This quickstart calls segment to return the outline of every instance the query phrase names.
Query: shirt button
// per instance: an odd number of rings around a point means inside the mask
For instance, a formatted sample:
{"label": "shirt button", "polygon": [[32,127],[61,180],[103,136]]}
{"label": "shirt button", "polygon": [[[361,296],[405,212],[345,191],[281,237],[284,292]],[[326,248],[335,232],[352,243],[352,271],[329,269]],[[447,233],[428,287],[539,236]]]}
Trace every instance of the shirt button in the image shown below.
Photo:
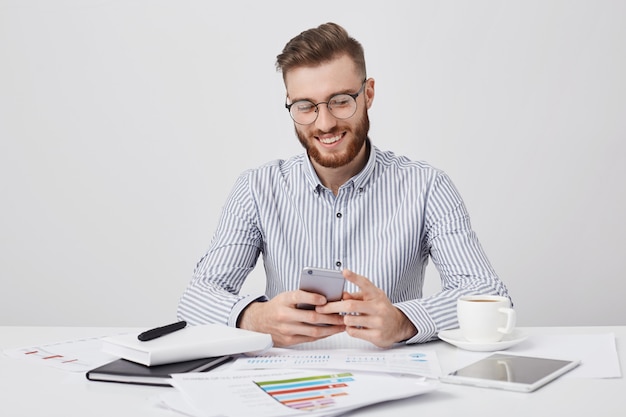
{"label": "shirt button", "polygon": [[343,217],[342,216],[342,213],[338,212],[337,214],[336,212],[336,217],[339,218]]}
{"label": "shirt button", "polygon": [[336,264],[337,267],[341,267],[342,266],[342,262],[341,261],[337,261]]}

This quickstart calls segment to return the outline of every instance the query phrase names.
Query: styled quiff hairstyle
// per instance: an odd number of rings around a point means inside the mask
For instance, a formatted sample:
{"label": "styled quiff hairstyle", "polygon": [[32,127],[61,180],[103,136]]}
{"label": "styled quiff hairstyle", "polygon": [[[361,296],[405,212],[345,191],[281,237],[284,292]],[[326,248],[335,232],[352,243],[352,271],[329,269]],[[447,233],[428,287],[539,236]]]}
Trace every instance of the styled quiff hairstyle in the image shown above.
{"label": "styled quiff hairstyle", "polygon": [[285,46],[281,54],[277,55],[276,67],[278,71],[282,71],[283,79],[290,70],[300,67],[314,67],[325,63],[345,54],[351,58],[364,80],[366,76],[366,68],[363,47],[357,40],[351,37],[342,26],[329,22],[303,32],[290,40]]}

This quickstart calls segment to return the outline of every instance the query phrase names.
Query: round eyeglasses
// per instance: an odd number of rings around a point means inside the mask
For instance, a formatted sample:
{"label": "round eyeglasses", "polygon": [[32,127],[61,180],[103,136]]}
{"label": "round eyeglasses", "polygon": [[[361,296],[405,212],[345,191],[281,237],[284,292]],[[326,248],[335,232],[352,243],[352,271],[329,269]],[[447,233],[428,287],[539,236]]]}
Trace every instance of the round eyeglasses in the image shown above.
{"label": "round eyeglasses", "polygon": [[285,106],[289,112],[291,117],[297,124],[308,125],[315,122],[319,114],[318,107],[321,104],[326,104],[329,111],[336,119],[347,119],[351,117],[356,113],[357,107],[356,98],[363,92],[366,80],[364,80],[359,90],[353,94],[344,93],[335,95],[325,102],[314,103],[309,100],[299,100]]}

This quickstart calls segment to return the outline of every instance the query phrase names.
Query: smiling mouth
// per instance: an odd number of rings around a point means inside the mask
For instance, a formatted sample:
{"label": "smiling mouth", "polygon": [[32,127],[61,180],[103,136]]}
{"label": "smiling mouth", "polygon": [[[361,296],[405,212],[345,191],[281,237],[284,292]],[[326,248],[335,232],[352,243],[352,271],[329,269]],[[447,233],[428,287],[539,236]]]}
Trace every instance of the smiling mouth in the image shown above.
{"label": "smiling mouth", "polygon": [[327,145],[332,144],[340,140],[343,136],[343,134],[336,134],[338,135],[327,137],[318,137],[318,140],[322,143]]}

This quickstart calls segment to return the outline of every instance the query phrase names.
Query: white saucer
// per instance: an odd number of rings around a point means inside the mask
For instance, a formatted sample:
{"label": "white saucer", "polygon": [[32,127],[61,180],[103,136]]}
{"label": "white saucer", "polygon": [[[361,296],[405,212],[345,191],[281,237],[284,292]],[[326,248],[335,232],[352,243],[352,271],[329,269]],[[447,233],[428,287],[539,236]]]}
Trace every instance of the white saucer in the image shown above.
{"label": "white saucer", "polygon": [[517,344],[525,340],[528,336],[526,333],[516,328],[511,334],[505,335],[502,341],[490,343],[476,343],[467,341],[462,335],[459,329],[452,329],[439,332],[438,337],[443,340],[462,349],[473,351],[479,351],[483,352],[504,350]]}

